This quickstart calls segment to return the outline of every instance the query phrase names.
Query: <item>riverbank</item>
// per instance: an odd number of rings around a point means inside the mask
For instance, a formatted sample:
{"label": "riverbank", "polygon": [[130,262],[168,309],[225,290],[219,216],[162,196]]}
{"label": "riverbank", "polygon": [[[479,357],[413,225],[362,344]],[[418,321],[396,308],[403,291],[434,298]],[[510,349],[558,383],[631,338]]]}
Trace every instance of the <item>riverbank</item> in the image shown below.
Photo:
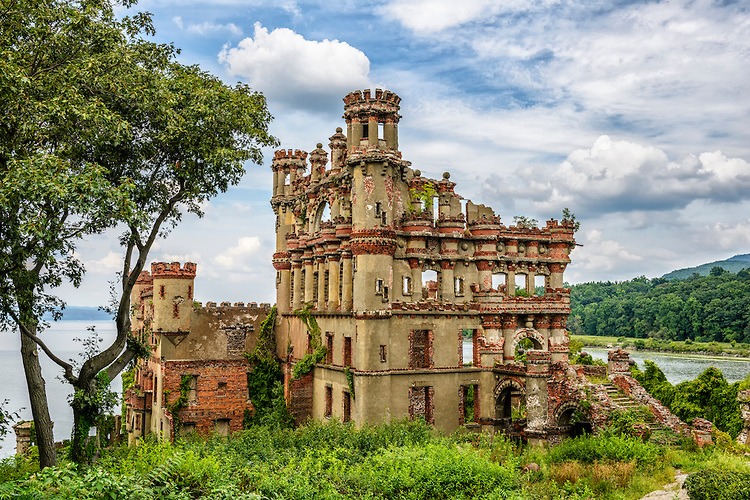
{"label": "riverbank", "polygon": [[750,345],[745,343],[696,342],[688,340],[684,341],[676,341],[662,340],[653,338],[643,339],[624,337],[598,336],[570,335],[571,341],[580,342],[583,347],[614,348],[621,348],[632,351],[634,350],[648,352],[687,354],[698,356],[746,358],[750,361]]}

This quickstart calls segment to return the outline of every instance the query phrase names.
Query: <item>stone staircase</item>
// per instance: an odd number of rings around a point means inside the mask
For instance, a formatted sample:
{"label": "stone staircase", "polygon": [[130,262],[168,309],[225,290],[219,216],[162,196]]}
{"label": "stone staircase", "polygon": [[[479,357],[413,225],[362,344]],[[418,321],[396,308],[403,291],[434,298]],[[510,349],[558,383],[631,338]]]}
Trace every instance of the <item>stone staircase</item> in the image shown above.
{"label": "stone staircase", "polygon": [[[604,383],[603,385],[611,400],[621,409],[625,411],[642,407],[629,396],[621,391],[612,383]],[[643,423],[649,427],[652,433],[656,431],[664,430],[664,426],[654,418],[651,412],[647,412],[648,416]]]}

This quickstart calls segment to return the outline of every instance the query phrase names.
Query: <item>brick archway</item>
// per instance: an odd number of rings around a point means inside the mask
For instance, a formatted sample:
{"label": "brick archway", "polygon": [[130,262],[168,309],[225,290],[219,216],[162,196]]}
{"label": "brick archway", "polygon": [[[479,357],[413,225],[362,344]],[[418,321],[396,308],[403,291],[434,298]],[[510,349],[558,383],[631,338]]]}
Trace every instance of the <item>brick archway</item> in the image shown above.
{"label": "brick archway", "polygon": [[519,342],[523,339],[528,338],[532,340],[535,343],[534,348],[538,350],[548,350],[549,348],[546,341],[541,333],[539,333],[536,329],[530,328],[525,328],[517,331],[514,335],[513,339],[512,352],[515,352]]}
{"label": "brick archway", "polygon": [[497,383],[493,391],[495,398],[495,419],[507,418],[511,418],[511,408],[515,399],[520,404],[520,398],[525,402],[526,391],[524,382],[515,377],[506,377]]}

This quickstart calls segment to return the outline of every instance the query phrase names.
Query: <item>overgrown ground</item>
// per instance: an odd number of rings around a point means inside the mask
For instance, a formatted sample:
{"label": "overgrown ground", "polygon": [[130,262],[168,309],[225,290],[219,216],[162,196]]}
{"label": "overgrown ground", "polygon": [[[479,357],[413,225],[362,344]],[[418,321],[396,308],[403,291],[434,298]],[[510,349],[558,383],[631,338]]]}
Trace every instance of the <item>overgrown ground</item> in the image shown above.
{"label": "overgrown ground", "polygon": [[[95,465],[81,469],[62,459],[60,466],[40,472],[32,459],[14,458],[0,461],[0,498],[147,499],[157,498],[178,499],[471,499],[475,498],[524,499],[636,499],[672,480],[676,468],[692,472],[710,466],[750,472],[742,451],[729,445],[698,450],[689,442],[668,448],[610,432],[598,437],[569,440],[551,450],[523,447],[502,438],[473,434],[439,435],[423,422],[404,422],[356,429],[350,424],[312,422],[295,430],[256,426],[227,438],[194,439],[171,445],[148,441],[132,448],[121,446],[108,450]],[[524,472],[522,468],[532,462],[539,465],[539,471]]]}

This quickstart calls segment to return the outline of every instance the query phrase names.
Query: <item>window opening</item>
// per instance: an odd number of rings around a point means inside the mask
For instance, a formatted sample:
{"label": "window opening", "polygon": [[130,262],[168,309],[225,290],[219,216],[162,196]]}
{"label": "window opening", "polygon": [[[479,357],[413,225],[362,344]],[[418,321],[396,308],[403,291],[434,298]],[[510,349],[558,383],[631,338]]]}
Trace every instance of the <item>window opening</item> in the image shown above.
{"label": "window opening", "polygon": [[349,422],[351,419],[351,396],[349,392],[343,390],[343,415],[342,422]]}
{"label": "window opening", "polygon": [[422,300],[437,300],[438,296],[438,275],[436,271],[432,270],[422,271]]}
{"label": "window opening", "polygon": [[173,318],[179,318],[179,305],[180,304],[177,303],[173,304]]}
{"label": "window opening", "polygon": [[370,140],[369,139],[369,124],[365,123],[363,124],[362,125],[362,139]]}
{"label": "window opening", "polygon": [[411,420],[422,418],[429,423],[434,423],[433,418],[433,402],[434,390],[432,386],[428,386],[424,387],[411,387],[409,390],[409,415]]}
{"label": "window opening", "polygon": [[465,281],[464,277],[455,277],[454,280],[454,291],[455,295],[460,297],[465,295]]}
{"label": "window opening", "polygon": [[378,122],[378,137],[380,140],[384,140],[385,139],[384,134],[384,123],[382,122]]}
{"label": "window opening", "polygon": [[479,387],[476,383],[472,385],[462,386],[460,387],[461,407],[461,425],[469,423],[475,423],[478,421],[479,413]]}
{"label": "window opening", "polygon": [[540,296],[545,296],[545,286],[546,280],[544,275],[536,275],[534,279],[534,285],[535,295]]}
{"label": "window opening", "polygon": [[226,382],[218,382],[217,389],[217,396],[226,396],[227,392],[228,383]]}
{"label": "window opening", "polygon": [[188,299],[192,299],[192,286],[188,286],[188,290],[187,293]]}
{"label": "window opening", "polygon": [[229,435],[230,425],[230,419],[218,419],[215,423],[215,430],[217,435],[225,437]]}
{"label": "window opening", "polygon": [[410,357],[410,369],[431,368],[432,366],[432,345],[431,332],[428,330],[415,330],[410,333],[410,347],[409,351]]}
{"label": "window opening", "polygon": [[476,334],[475,330],[469,329],[462,329],[461,344],[462,362],[463,366],[475,366],[474,360],[476,339]]}
{"label": "window opening", "polygon": [[527,275],[523,274],[515,274],[515,296],[528,296],[526,289]]}
{"label": "window opening", "polygon": [[383,294],[384,284],[384,280],[381,278],[377,278],[375,284],[375,294],[377,295],[381,295]]}
{"label": "window opening", "polygon": [[188,399],[189,404],[197,404],[197,378],[199,378],[195,375],[190,378],[189,382]]}
{"label": "window opening", "polygon": [[380,355],[380,362],[386,362],[387,358],[387,354],[386,345],[380,345],[379,351]]}
{"label": "window opening", "polygon": [[402,294],[405,295],[411,295],[412,293],[412,278],[408,276],[404,276],[403,278],[402,285]]}
{"label": "window opening", "polygon": [[325,386],[325,401],[324,416],[330,418],[332,414],[332,386]]}
{"label": "window opening", "polygon": [[159,290],[160,297],[162,300],[165,296],[165,285],[160,285],[160,292]]}
{"label": "window opening", "polygon": [[333,364],[333,333],[326,333],[326,364]]}
{"label": "window opening", "polygon": [[382,302],[387,303],[389,300],[389,288],[388,286],[384,286],[382,296],[383,296],[382,301]]}
{"label": "window opening", "polygon": [[505,290],[507,277],[505,274],[502,273],[492,274],[492,287],[494,291],[502,292]]}
{"label": "window opening", "polygon": [[344,337],[344,360],[343,365],[350,367],[352,366],[352,341],[351,337]]}

